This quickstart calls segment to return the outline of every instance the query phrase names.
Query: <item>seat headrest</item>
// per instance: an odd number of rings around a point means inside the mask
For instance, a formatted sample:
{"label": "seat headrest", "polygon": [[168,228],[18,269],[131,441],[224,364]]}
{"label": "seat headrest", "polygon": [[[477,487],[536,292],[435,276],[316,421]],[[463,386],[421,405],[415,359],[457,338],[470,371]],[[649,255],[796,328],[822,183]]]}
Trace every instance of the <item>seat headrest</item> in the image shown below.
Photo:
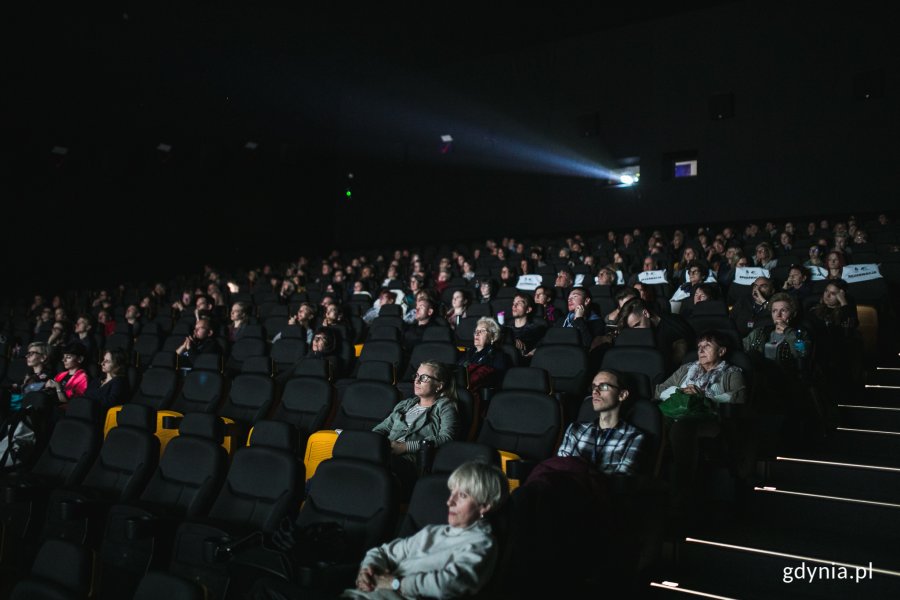
{"label": "seat headrest", "polygon": [[250,447],[259,446],[269,447],[293,452],[296,445],[296,435],[292,427],[287,423],[278,421],[264,420],[259,420],[254,425],[249,443]]}
{"label": "seat headrest", "polygon": [[69,401],[66,413],[66,418],[73,418],[94,423],[99,423],[99,405],[95,400],[84,397],[74,397]]}
{"label": "seat headrest", "polygon": [[193,368],[196,370],[221,371],[221,359],[219,355],[214,353],[204,353],[196,356],[193,360]]}
{"label": "seat headrest", "polygon": [[117,422],[118,426],[126,426],[136,428],[147,431],[155,432],[156,426],[156,410],[145,405],[133,403],[124,404],[117,415]]}
{"label": "seat headrest", "polygon": [[272,367],[271,358],[264,356],[254,356],[245,358],[241,366],[241,373],[246,374],[260,374],[271,377],[272,373]]}
{"label": "seat headrest", "polygon": [[442,445],[436,450],[431,473],[451,473],[462,464],[473,460],[499,466],[499,452],[487,445],[474,442],[451,441]]}
{"label": "seat headrest", "polygon": [[199,437],[212,440],[217,443],[222,443],[225,429],[224,422],[217,415],[204,413],[187,413],[183,417],[179,426],[179,431],[180,435]]}
{"label": "seat headrest", "polygon": [[394,381],[394,368],[392,364],[386,361],[372,360],[360,363],[356,375],[356,380],[373,380],[388,383],[393,385]]}
{"label": "seat headrest", "polygon": [[338,437],[334,445],[332,454],[333,458],[347,458],[365,461],[387,466],[390,460],[390,444],[386,436],[370,431],[359,431],[345,430]]}
{"label": "seat headrest", "polygon": [[549,375],[545,369],[534,367],[514,367],[507,370],[503,380],[502,390],[524,390],[544,392],[549,394],[551,387]]}

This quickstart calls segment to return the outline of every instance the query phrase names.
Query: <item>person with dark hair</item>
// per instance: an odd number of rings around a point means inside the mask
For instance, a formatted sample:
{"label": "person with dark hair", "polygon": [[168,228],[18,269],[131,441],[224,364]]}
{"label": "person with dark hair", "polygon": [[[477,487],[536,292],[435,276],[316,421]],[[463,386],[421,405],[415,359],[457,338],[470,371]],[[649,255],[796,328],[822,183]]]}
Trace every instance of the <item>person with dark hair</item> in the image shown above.
{"label": "person with dark hair", "polygon": [[511,313],[512,319],[507,326],[518,352],[524,356],[531,356],[537,344],[543,337],[546,332],[546,327],[534,322],[532,314],[534,308],[532,298],[528,293],[519,291],[515,294],[511,307]]}
{"label": "person with dark hair", "polygon": [[84,396],[100,402],[101,416],[105,414],[111,407],[124,404],[130,398],[131,392],[127,374],[127,359],[124,353],[120,351],[106,351],[100,364],[104,377],[100,382],[91,382]]}
{"label": "person with dark hair", "polygon": [[250,308],[248,303],[241,301],[234,303],[230,311],[230,318],[231,322],[227,329],[228,341],[234,343],[240,339],[244,331],[245,326],[249,323],[249,316]]}
{"label": "person with dark hair", "polygon": [[698,304],[710,300],[719,300],[721,296],[719,288],[711,283],[701,283],[694,288],[692,299],[692,304],[696,306]]}
{"label": "person with dark hair", "polygon": [[538,306],[543,309],[543,318],[549,325],[553,325],[559,316],[553,303],[554,295],[554,288],[542,285],[536,288],[534,294],[534,302],[536,307]]}
{"label": "person with dark hair", "polygon": [[176,353],[179,357],[179,366],[183,369],[188,370],[193,367],[193,361],[199,354],[221,354],[221,348],[214,338],[214,332],[209,318],[204,317],[197,320],[193,331],[193,335],[187,336],[181,345],[176,349]]}
{"label": "person with dark hair", "polygon": [[743,296],[737,300],[731,310],[730,317],[741,336],[747,336],[757,325],[766,324],[770,322],[770,300],[774,293],[774,287],[771,279],[764,277],[758,277],[751,286],[751,292],[749,296]]}
{"label": "person with dark hair", "polygon": [[782,290],[792,296],[800,303],[811,294],[812,288],[810,281],[810,272],[808,268],[801,265],[791,265],[789,269],[788,275],[784,283]]}
{"label": "person with dark hair", "polygon": [[438,322],[439,318],[436,314],[436,302],[426,293],[422,290],[415,301],[414,319],[413,323],[406,326],[403,336],[403,344],[405,349],[411,352],[413,348],[421,342],[426,328],[431,327],[447,326],[443,321]]}
{"label": "person with dark hair", "polygon": [[836,250],[831,250],[826,256],[824,265],[828,272],[827,279],[842,279],[843,275],[843,269],[846,264],[846,258],[843,252]]}
{"label": "person with dark hair", "polygon": [[848,397],[855,392],[853,382],[861,383],[863,369],[861,340],[858,332],[859,322],[856,305],[847,294],[848,284],[844,279],[829,280],[819,303],[810,310],[807,316],[807,321],[817,345],[816,360],[828,385],[824,387],[834,401]]}
{"label": "person with dark hair", "polygon": [[674,365],[680,365],[689,347],[693,346],[694,338],[694,333],[691,327],[681,315],[659,314],[642,300],[632,299],[621,307],[617,325],[620,332],[627,328],[652,328],[657,348],[663,355],[667,362],[668,368],[674,368]]}
{"label": "person with dark hair", "polygon": [[464,289],[458,289],[453,292],[451,299],[451,307],[447,312],[445,317],[452,329],[456,327],[462,319],[466,317],[468,308],[471,304],[472,300],[470,292]]}
{"label": "person with dark hair", "polygon": [[45,388],[56,393],[57,399],[64,406],[71,398],[84,395],[88,385],[88,377],[82,366],[86,353],[84,346],[78,343],[72,343],[64,347],[62,355],[64,370],[46,382]]}
{"label": "person with dark hair", "polygon": [[589,422],[575,422],[568,426],[556,456],[565,457],[580,456],[607,474],[634,475],[638,466],[645,435],[637,428],[621,419],[621,405],[630,395],[623,379],[618,372],[604,369],[598,372],[592,380],[591,389],[591,397],[594,410],[598,418]]}
{"label": "person with dark hair", "polygon": [[605,324],[602,318],[591,310],[591,299],[586,288],[575,288],[568,293],[567,303],[568,313],[564,319],[556,321],[554,325],[558,327],[573,328],[577,330],[582,347],[589,350],[595,337],[603,335],[605,328]]}
{"label": "person with dark hair", "polygon": [[798,306],[794,298],[785,293],[781,292],[771,297],[770,303],[772,322],[756,326],[744,339],[743,343],[745,351],[760,355],[767,360],[772,361],[789,370],[797,370],[797,359],[801,359],[811,353],[810,341],[805,333],[794,326],[794,322],[798,314]]}
{"label": "person with dark hair", "polygon": [[615,296],[616,300],[616,308],[608,314],[606,315],[605,320],[606,325],[614,329],[617,327],[618,317],[622,306],[629,301],[633,299],[640,298],[641,294],[639,290],[632,287],[625,287],[618,291]]}

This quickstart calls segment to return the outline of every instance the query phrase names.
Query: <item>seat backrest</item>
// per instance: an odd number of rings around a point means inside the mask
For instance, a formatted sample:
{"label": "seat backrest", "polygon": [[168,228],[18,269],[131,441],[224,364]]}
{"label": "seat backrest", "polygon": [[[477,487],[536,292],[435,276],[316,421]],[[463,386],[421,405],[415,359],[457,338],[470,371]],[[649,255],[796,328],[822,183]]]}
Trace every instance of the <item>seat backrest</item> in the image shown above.
{"label": "seat backrest", "polygon": [[656,342],[653,330],[650,328],[626,328],[618,331],[613,344],[618,347],[625,346],[635,346],[656,347]]}
{"label": "seat backrest", "polygon": [[403,359],[403,354],[402,349],[399,343],[386,340],[376,340],[367,342],[364,346],[359,358],[359,363],[375,360],[389,362],[394,366],[395,372],[399,370]]}
{"label": "seat backrest", "polygon": [[[410,356],[409,363],[402,381],[410,381],[423,361],[435,361],[450,365],[456,365],[458,352],[456,347],[450,343],[442,342],[425,342],[423,341],[415,346]],[[437,329],[433,327],[425,329]]]}
{"label": "seat backrest", "polygon": [[332,424],[333,428],[340,429],[370,430],[386,418],[400,399],[398,390],[392,385],[377,381],[359,380],[349,384],[346,388]]}
{"label": "seat backrest", "polygon": [[314,377],[328,380],[330,381],[334,375],[331,371],[331,366],[329,362],[321,358],[307,357],[300,360],[297,364],[293,372],[293,376],[298,377]]}
{"label": "seat backrest", "polygon": [[270,354],[271,358],[281,370],[286,366],[295,364],[305,356],[307,349],[305,339],[297,338],[281,338],[272,344]]}
{"label": "seat backrest", "polygon": [[92,562],[90,550],[70,541],[58,539],[48,539],[40,546],[29,577],[16,585],[10,596],[10,600],[61,599],[73,599],[86,597],[90,587]]}
{"label": "seat backrest", "polygon": [[81,396],[71,399],[65,417],[56,424],[46,447],[32,468],[30,472],[54,487],[71,486],[81,482],[97,456],[101,438],[100,429],[99,404],[93,400]]}
{"label": "seat backrest", "polygon": [[139,404],[129,403],[122,406],[117,416],[118,426],[110,430],[101,448],[100,453],[83,482],[85,487],[99,491],[120,501],[130,501],[139,495],[156,468],[159,457],[159,440],[154,434],[156,427],[156,410]]}
{"label": "seat backrest", "polygon": [[546,370],[538,367],[512,367],[506,371],[503,379],[502,386],[502,390],[526,390],[542,392],[548,394],[552,392],[551,380]]}
{"label": "seat backrest", "polygon": [[623,372],[642,373],[648,377],[652,387],[662,382],[666,375],[665,359],[661,352],[655,348],[635,346],[622,347],[616,346],[607,350],[602,361],[602,368],[612,369]]}
{"label": "seat backrest", "polygon": [[141,501],[166,508],[168,513],[181,517],[188,517],[206,514],[226,475],[228,456],[222,445],[224,434],[224,426],[221,419],[212,414],[192,413],[184,416],[179,427],[179,435],[168,443],[157,469],[141,496]]}
{"label": "seat backrest", "polygon": [[581,346],[561,345],[549,345],[538,347],[532,360],[531,366],[545,369],[550,375],[554,391],[573,395],[582,396],[587,388],[588,376],[588,370],[587,354]]}
{"label": "seat backrest", "polygon": [[193,581],[165,572],[148,572],[141,580],[135,592],[133,600],[158,600],[163,597],[169,600],[203,600],[206,596],[202,587]]}
{"label": "seat backrest", "polygon": [[266,416],[274,401],[274,382],[269,376],[250,373],[237,375],[233,380],[226,400],[219,412],[220,416],[229,418],[239,423],[245,424],[252,424]]}
{"label": "seat backrest", "polygon": [[177,375],[175,370],[157,367],[153,367],[144,372],[141,378],[140,385],[131,398],[131,402],[143,404],[157,410],[167,409],[174,397],[177,384]]}
{"label": "seat backrest", "polygon": [[360,363],[356,373],[356,380],[367,380],[380,381],[394,385],[396,376],[394,367],[390,362],[374,360],[365,361]]}
{"label": "seat backrest", "polygon": [[271,534],[282,518],[298,505],[302,493],[304,477],[302,466],[291,447],[276,447],[278,439],[289,440],[293,439],[290,426],[286,423],[260,421],[255,424],[251,445],[236,449],[227,477],[209,513],[210,518],[217,519],[248,529],[259,529]]}
{"label": "seat backrest", "polygon": [[514,453],[524,458],[532,460],[543,460],[551,456],[559,440],[562,420],[560,403],[554,398],[539,392],[519,391],[498,391],[492,398],[477,441],[496,449]]}
{"label": "seat backrest", "polygon": [[[297,522],[298,527],[304,527],[313,523],[334,522],[342,526],[346,534],[349,548],[355,559],[361,558],[365,551],[391,538],[394,533],[399,502],[395,480],[386,465],[344,454],[347,447],[340,449],[341,438],[352,432],[344,431],[335,444],[335,456],[319,464],[315,474],[310,481],[308,496],[300,512]],[[359,446],[367,446],[372,442],[380,444],[381,450],[368,450],[376,456],[389,456],[389,443],[386,437],[368,432],[361,432],[378,436]],[[351,439],[344,439],[349,447],[356,446]]]}
{"label": "seat backrest", "polygon": [[172,410],[185,414],[192,412],[203,412],[210,413],[215,412],[219,404],[224,386],[224,379],[221,373],[216,371],[199,370],[195,368],[185,376],[181,391],[172,405]]}
{"label": "seat backrest", "polygon": [[557,344],[578,345],[582,345],[578,331],[574,328],[570,327],[553,327],[546,330],[544,336],[539,343],[541,345]]}
{"label": "seat backrest", "polygon": [[307,377],[296,377],[287,382],[282,393],[281,400],[272,418],[279,421],[287,422],[297,429],[302,442],[311,433],[322,428],[331,411],[334,400],[334,389],[327,380],[323,379]]}

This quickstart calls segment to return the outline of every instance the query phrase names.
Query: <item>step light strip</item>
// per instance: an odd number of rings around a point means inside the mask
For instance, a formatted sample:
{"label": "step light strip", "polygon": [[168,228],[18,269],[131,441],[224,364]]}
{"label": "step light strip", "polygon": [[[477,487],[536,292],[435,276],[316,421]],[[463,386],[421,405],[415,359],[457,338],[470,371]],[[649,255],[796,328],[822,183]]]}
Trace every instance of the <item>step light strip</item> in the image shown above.
{"label": "step light strip", "polygon": [[851,428],[837,427],[836,430],[839,431],[855,432],[864,433],[878,434],[889,435],[893,435],[900,436],[900,432],[892,431],[883,431],[877,430],[859,429]]}
{"label": "step light strip", "polygon": [[862,409],[877,410],[896,411],[900,411],[900,408],[890,407],[871,406],[857,405],[852,405],[838,404],[838,407],[845,408],[853,408]]}
{"label": "step light strip", "polygon": [[900,509],[900,504],[891,503],[852,498],[825,495],[792,491],[788,490],[782,490],[775,487],[765,486],[761,487],[754,487],[754,491],[758,491],[788,495],[838,501],[852,503],[884,507],[896,509]]}
{"label": "step light strip", "polygon": [[864,388],[871,389],[900,389],[900,386],[891,385],[871,384],[866,384]]}
{"label": "step light strip", "polygon": [[900,473],[900,468],[871,465],[848,463],[818,460],[787,457],[776,457],[776,461],[783,461],[822,465],[873,470],[892,472]]}

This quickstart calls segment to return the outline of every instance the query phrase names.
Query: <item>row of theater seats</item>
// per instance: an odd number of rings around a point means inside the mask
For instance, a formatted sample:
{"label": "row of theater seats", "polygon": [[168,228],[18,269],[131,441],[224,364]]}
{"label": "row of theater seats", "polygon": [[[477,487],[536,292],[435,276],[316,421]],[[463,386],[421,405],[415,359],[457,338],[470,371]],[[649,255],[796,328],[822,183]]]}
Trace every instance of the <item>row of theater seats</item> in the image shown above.
{"label": "row of theater seats", "polygon": [[[425,524],[446,522],[447,475],[458,465],[473,458],[498,463],[498,453],[486,445],[463,442],[450,443],[438,450],[430,473],[419,480],[402,522],[397,482],[389,469],[390,448],[385,437],[369,432],[344,431],[334,446],[333,457],[319,465],[315,477],[306,484],[290,425],[265,420],[257,423],[247,446],[236,449],[230,463],[222,445],[224,424],[213,415],[187,414],[181,422],[179,435],[169,443],[159,462],[153,410],[139,405],[126,405],[118,414],[118,422],[100,445],[94,405],[84,399],[74,399],[34,467],[3,479],[2,515],[3,552],[0,561],[7,583],[26,578],[13,589],[13,598],[31,598],[44,588],[65,590],[61,598],[82,598],[93,573],[94,598],[127,598],[148,570],[165,569],[179,577],[201,583],[209,598],[223,598],[230,587],[253,584],[256,563],[266,570],[271,553],[257,545],[292,520],[301,529],[325,522],[339,522],[345,533],[342,563],[319,569],[325,549],[312,548],[309,562],[283,566],[282,576],[303,580],[309,585],[347,587],[364,550],[398,535],[409,535]],[[65,565],[47,566],[48,556],[69,556]],[[90,567],[89,553],[95,554],[97,564]]]}

